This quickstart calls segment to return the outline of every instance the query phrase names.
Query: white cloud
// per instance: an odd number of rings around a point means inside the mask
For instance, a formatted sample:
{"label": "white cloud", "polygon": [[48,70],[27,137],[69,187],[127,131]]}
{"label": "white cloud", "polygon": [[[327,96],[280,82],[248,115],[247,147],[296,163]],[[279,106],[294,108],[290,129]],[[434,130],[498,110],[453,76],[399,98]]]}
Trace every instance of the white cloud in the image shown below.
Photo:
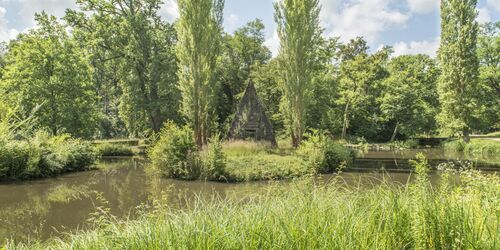
{"label": "white cloud", "polygon": [[480,24],[490,22],[491,20],[491,16],[489,10],[486,8],[479,8],[478,10],[479,14],[478,15],[477,20]]}
{"label": "white cloud", "polygon": [[279,52],[280,42],[279,36],[277,31],[276,29],[273,33],[273,35],[266,40],[264,44],[264,45],[270,49],[274,57],[278,55]]}
{"label": "white cloud", "polygon": [[16,29],[10,29],[8,26],[8,22],[5,17],[6,11],[7,13],[6,9],[0,6],[0,42],[2,42],[10,40],[15,38],[19,33]]}
{"label": "white cloud", "polygon": [[179,16],[179,9],[178,4],[176,0],[166,0],[159,10],[159,14],[168,21],[171,22],[175,21]]}
{"label": "white cloud", "polygon": [[421,41],[412,41],[408,43],[404,42],[399,42],[397,43],[393,46],[394,52],[393,56],[398,56],[408,54],[426,54],[432,57],[435,57],[439,48],[440,44],[440,42],[439,37],[435,39],[430,41],[425,40]]}
{"label": "white cloud", "polygon": [[380,33],[390,28],[397,26],[404,26],[410,17],[409,15],[396,8],[391,6],[392,0],[351,0],[341,5],[337,0],[331,2],[324,0],[323,5],[322,21],[327,29],[327,35],[332,36],[341,36],[341,41],[347,41],[358,36],[363,36],[369,43],[373,43],[378,37]]}
{"label": "white cloud", "polygon": [[487,4],[491,7],[493,8],[498,12],[500,12],[500,1],[496,0],[487,0]]}
{"label": "white cloud", "polygon": [[224,27],[226,31],[231,32],[238,28],[239,20],[240,22],[240,17],[237,15],[233,13],[230,13],[224,20]]}
{"label": "white cloud", "polygon": [[438,0],[407,0],[408,5],[411,11],[415,13],[422,14],[424,14],[432,12],[438,10],[440,5],[440,1]]}
{"label": "white cloud", "polygon": [[25,22],[30,26],[34,26],[35,22],[34,21],[34,14],[44,11],[48,14],[53,15],[57,17],[61,17],[64,15],[66,8],[75,8],[76,4],[74,0],[18,0],[22,7],[19,13],[21,17],[26,17]]}

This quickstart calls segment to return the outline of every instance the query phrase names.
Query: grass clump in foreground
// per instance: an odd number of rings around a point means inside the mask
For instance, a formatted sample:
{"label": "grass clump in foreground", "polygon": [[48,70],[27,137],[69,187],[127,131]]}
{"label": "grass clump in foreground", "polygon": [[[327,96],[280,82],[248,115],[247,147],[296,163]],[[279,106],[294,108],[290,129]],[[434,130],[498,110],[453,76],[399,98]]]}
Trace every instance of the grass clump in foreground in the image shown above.
{"label": "grass clump in foreground", "polygon": [[154,212],[146,213],[138,220],[118,221],[112,218],[104,219],[94,230],[82,231],[64,238],[53,239],[47,242],[28,245],[18,244],[11,242],[6,246],[10,249],[208,249],[498,249],[500,242],[498,231],[500,210],[500,181],[497,175],[485,175],[473,169],[458,173],[461,181],[460,187],[451,185],[451,170],[442,172],[440,185],[432,187],[427,172],[429,167],[421,156],[416,163],[417,178],[414,182],[404,186],[385,181],[381,185],[364,189],[356,185],[345,185],[341,178],[337,177],[327,184],[317,184],[310,180],[299,180],[270,187],[267,192],[242,199],[214,198],[209,201],[198,200],[184,210],[173,210],[157,201]]}
{"label": "grass clump in foreground", "polygon": [[460,140],[456,140],[448,142],[444,144],[445,149],[452,150],[469,154],[476,155],[490,155],[494,156],[496,155],[500,155],[500,142],[498,141],[482,139],[472,139],[469,143],[465,143]]}
{"label": "grass clump in foreground", "polygon": [[216,181],[233,182],[284,179],[291,179],[310,174],[325,173],[330,173],[341,167],[347,166],[353,161],[354,153],[345,147],[335,142],[325,135],[317,131],[308,134],[307,139],[298,150],[287,148],[277,148],[265,143],[242,141],[231,141],[222,143],[219,136],[215,136],[209,141],[208,146],[199,151],[192,137],[192,131],[186,127],[181,128],[171,123],[167,123],[165,127],[161,132],[159,138],[148,153],[152,165],[158,172],[167,177],[189,180],[200,179]]}

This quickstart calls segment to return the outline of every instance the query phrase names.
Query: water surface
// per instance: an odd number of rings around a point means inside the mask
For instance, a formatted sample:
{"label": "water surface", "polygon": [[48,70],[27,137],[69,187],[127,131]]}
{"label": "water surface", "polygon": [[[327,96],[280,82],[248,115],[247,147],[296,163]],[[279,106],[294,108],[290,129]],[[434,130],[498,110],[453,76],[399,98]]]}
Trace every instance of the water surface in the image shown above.
{"label": "water surface", "polygon": [[[147,173],[141,160],[129,159],[102,160],[98,170],[68,174],[54,178],[39,180],[9,183],[0,183],[0,245],[8,238],[24,241],[31,239],[46,239],[52,236],[58,236],[91,225],[92,218],[96,217],[95,213],[102,208],[109,209],[109,213],[120,218],[133,217],[140,211],[144,210],[153,200],[166,197],[169,205],[175,208],[183,208],[187,201],[197,198],[206,198],[214,196],[243,198],[248,195],[264,190],[271,182],[257,182],[234,184],[196,181],[190,182],[159,178]],[[441,150],[413,150],[401,152],[373,151],[364,153],[360,158],[355,161],[354,167],[365,171],[343,173],[342,176],[347,182],[369,186],[378,182],[383,178],[390,178],[391,181],[402,184],[411,179],[408,162],[408,158],[413,158],[417,152],[424,152],[434,166],[440,162],[451,160],[467,160],[462,155],[451,155]],[[392,170],[403,170],[384,172],[379,169]],[[431,177],[436,181],[437,177],[434,173]],[[324,177],[324,179],[332,178],[331,174]],[[284,185],[288,182],[279,182]]]}

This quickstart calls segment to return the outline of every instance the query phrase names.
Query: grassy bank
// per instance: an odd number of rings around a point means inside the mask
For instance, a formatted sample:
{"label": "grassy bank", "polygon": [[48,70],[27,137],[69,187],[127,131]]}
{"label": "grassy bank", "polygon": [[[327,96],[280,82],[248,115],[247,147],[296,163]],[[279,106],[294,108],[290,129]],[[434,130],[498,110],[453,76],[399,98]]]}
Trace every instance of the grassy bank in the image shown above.
{"label": "grassy bank", "polygon": [[298,149],[280,146],[272,148],[271,144],[248,141],[221,141],[219,136],[214,136],[205,148],[198,148],[192,138],[192,131],[186,127],[181,128],[169,122],[161,132],[158,139],[151,148],[148,154],[152,167],[165,177],[189,180],[201,179],[214,181],[233,182],[267,180],[290,179],[311,174],[326,173],[331,173],[340,168],[350,166],[354,157],[354,152],[323,134],[316,132],[311,133]]}
{"label": "grassy bank", "polygon": [[444,172],[441,176],[443,180],[440,186],[431,187],[425,163],[419,162],[416,181],[406,186],[384,183],[376,187],[367,189],[344,185],[342,179],[335,179],[327,184],[316,184],[309,180],[296,181],[284,186],[271,187],[268,192],[241,199],[214,199],[208,202],[200,200],[191,204],[190,210],[170,210],[165,203],[157,202],[154,211],[137,220],[121,221],[105,216],[100,219],[96,229],[77,233],[64,238],[53,239],[47,242],[25,245],[12,242],[7,245],[9,249],[232,249],[498,249],[500,242],[499,228],[500,202],[500,180],[496,175],[487,176],[471,170],[459,174],[463,185],[459,187],[449,185],[450,173]]}
{"label": "grassy bank", "polygon": [[109,157],[122,156],[132,156],[136,155],[136,154],[130,146],[122,144],[112,143],[98,143],[100,144],[95,144],[96,151],[98,155],[103,156]]}
{"label": "grassy bank", "polygon": [[451,141],[444,144],[445,149],[449,150],[453,150],[469,154],[476,155],[490,155],[494,156],[496,155],[500,155],[500,141],[489,140],[485,139],[472,139],[469,143],[465,143],[460,140]]}
{"label": "grassy bank", "polygon": [[91,144],[78,140],[69,138],[68,136],[51,136],[47,133],[43,132],[39,132],[29,139],[17,140],[6,140],[0,141],[0,181],[7,180],[17,180],[39,178],[53,176],[67,172],[88,170],[98,157]]}

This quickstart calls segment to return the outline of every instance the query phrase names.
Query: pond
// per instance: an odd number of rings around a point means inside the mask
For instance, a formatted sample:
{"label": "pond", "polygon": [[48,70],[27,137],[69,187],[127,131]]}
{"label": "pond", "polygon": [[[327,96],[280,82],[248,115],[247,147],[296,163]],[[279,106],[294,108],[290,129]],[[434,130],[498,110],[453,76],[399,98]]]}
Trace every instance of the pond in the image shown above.
{"label": "pond", "polygon": [[[113,159],[104,160],[100,163],[99,170],[68,174],[56,178],[0,184],[0,246],[8,238],[25,241],[32,239],[46,239],[52,236],[58,236],[89,225],[98,208],[109,208],[109,213],[120,218],[134,217],[138,211],[144,211],[153,200],[166,197],[169,204],[175,208],[183,208],[188,201],[200,197],[211,197],[215,195],[223,197],[240,197],[264,190],[271,182],[258,182],[235,184],[196,181],[192,182],[180,181],[155,177],[145,171],[144,164],[140,159]],[[434,165],[445,160],[464,160],[464,156],[456,155],[448,155],[443,151],[437,150],[413,150],[401,152],[374,151],[366,152],[355,162],[355,171],[349,171],[342,174],[347,183],[363,183],[363,185],[375,184],[385,177],[389,177],[391,181],[399,183],[406,183],[411,176],[408,166],[408,158],[414,157],[417,152],[424,152]],[[378,169],[397,170],[386,173],[379,171],[373,171]],[[495,165],[491,163],[487,167],[494,170]],[[331,178],[331,175],[325,175],[325,179]],[[438,178],[433,174],[434,181]],[[483,163],[483,159],[477,161]]]}

